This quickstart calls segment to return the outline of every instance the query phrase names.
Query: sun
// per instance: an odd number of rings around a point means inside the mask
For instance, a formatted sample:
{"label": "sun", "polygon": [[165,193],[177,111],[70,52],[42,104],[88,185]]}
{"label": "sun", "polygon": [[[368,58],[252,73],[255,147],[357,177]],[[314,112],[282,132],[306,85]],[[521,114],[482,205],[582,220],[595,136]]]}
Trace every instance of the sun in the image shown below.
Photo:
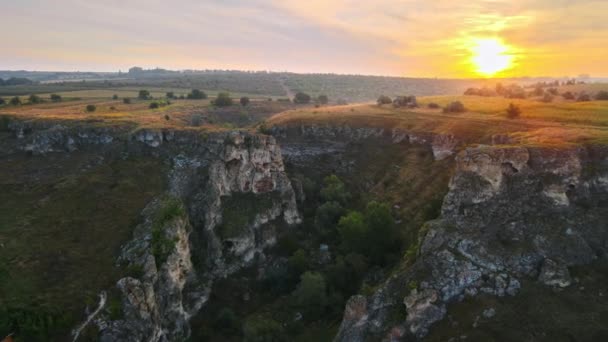
{"label": "sun", "polygon": [[481,39],[473,39],[471,46],[471,61],[475,68],[477,73],[490,77],[500,72],[510,68],[513,64],[514,56],[510,53],[511,51],[510,47],[504,44],[502,40],[497,38],[483,38]]}

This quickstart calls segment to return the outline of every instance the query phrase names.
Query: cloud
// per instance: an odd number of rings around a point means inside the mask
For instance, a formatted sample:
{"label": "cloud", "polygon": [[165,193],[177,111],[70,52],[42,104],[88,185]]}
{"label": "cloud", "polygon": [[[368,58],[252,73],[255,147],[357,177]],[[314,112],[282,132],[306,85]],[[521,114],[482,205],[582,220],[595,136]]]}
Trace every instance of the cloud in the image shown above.
{"label": "cloud", "polygon": [[582,72],[607,75],[608,71],[602,64],[574,63],[564,56],[586,56],[592,60],[608,59],[608,50],[603,48],[608,32],[608,1],[526,0],[472,0],[465,3],[448,0],[423,1],[413,0],[380,0],[372,1],[350,0],[323,1],[267,0],[178,0],[170,2],[154,0],[145,1],[133,0],[60,0],[50,1],[22,0],[3,5],[3,19],[0,23],[0,29],[6,33],[3,52],[0,56],[0,68],[7,69],[39,67],[69,69],[115,70],[132,66],[179,68],[223,68],[289,70],[304,72],[327,72],[456,77],[476,76],[468,63],[468,45],[475,38],[498,37],[511,47],[518,60],[517,67],[508,71],[512,75],[546,74],[551,75],[576,74]]}

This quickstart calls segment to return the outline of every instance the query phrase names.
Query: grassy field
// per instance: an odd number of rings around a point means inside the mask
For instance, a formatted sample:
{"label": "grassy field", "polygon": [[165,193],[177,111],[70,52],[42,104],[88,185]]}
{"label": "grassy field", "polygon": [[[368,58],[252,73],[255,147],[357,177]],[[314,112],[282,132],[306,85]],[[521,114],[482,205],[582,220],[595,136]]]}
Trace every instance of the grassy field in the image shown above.
{"label": "grassy field", "polygon": [[[500,97],[458,96],[419,97],[420,108],[412,109],[393,108],[393,106],[359,105],[294,110],[279,114],[269,119],[267,125],[331,124],[336,125],[350,125],[356,127],[369,127],[400,128],[421,132],[433,132],[441,134],[452,134],[469,143],[487,143],[495,133],[509,135],[526,144],[554,144],[596,142],[608,143],[608,101],[575,102],[559,100],[553,103],[545,103],[535,100],[507,99]],[[435,103],[443,107],[453,101],[461,101],[468,110],[464,113],[445,113],[440,109],[427,109],[428,103]],[[523,110],[518,119],[507,119],[505,110],[511,102],[517,105]]]}

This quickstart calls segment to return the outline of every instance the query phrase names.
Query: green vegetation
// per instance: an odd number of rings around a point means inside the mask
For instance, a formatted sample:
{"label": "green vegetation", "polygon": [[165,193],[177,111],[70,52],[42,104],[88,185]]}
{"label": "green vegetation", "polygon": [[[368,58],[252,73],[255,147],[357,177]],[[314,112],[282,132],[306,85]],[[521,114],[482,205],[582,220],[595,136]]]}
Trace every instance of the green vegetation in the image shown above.
{"label": "green vegetation", "polygon": [[11,105],[16,106],[20,105],[22,104],[21,99],[17,96],[16,96],[12,98],[11,99],[9,102]]}
{"label": "green vegetation", "polygon": [[508,108],[506,110],[507,118],[512,119],[519,118],[521,114],[521,109],[516,105],[512,103],[510,103]]}
{"label": "green vegetation", "polygon": [[225,92],[222,92],[218,94],[216,98],[213,102],[214,105],[220,107],[225,107],[230,106],[234,103],[229,93]]}
{"label": "green vegetation", "polygon": [[43,102],[41,98],[37,95],[33,94],[29,96],[28,101],[29,104],[38,104]]}
{"label": "green vegetation", "polygon": [[150,92],[147,90],[140,90],[138,95],[138,99],[142,100],[146,100],[150,98]]}
{"label": "green vegetation", "polygon": [[270,318],[259,316],[254,316],[248,318],[245,322],[243,330],[244,332],[244,342],[287,342],[288,339],[282,326],[276,321]]}
{"label": "green vegetation", "polygon": [[167,236],[166,232],[167,224],[170,224],[174,219],[186,216],[185,215],[185,209],[179,199],[171,197],[168,197],[163,200],[154,218],[152,229],[151,249],[157,265],[161,265],[174,250],[176,241],[173,237]]}
{"label": "green vegetation", "polygon": [[316,320],[323,312],[327,303],[325,279],[322,274],[315,272],[305,272],[301,277],[300,283],[292,295],[293,296],[297,306],[302,309],[305,318],[312,320]]}
{"label": "green vegetation", "polygon": [[243,107],[247,106],[250,102],[250,101],[249,97],[241,97],[240,99],[240,103]]}
{"label": "green vegetation", "polygon": [[131,99],[126,97],[124,98],[123,99],[123,103],[125,104],[129,104],[131,103]]}
{"label": "green vegetation", "polygon": [[293,102],[297,104],[308,104],[311,100],[311,96],[307,94],[302,92],[297,92],[294,97]]}
{"label": "green vegetation", "polygon": [[445,113],[463,113],[467,111],[467,110],[463,103],[459,101],[455,101],[450,103],[443,109],[444,114]]}
{"label": "green vegetation", "polygon": [[273,197],[277,195],[273,193],[256,195],[252,193],[235,193],[230,196],[225,196],[221,198],[222,202],[222,223],[217,229],[219,236],[223,239],[228,239],[237,237],[243,233],[253,221],[258,213],[262,212],[270,208],[273,202]]}
{"label": "green vegetation", "polygon": [[317,98],[316,102],[319,104],[324,105],[328,104],[329,100],[328,96],[326,95],[319,95]]}
{"label": "green vegetation", "polygon": [[87,113],[88,112],[95,112],[97,108],[96,105],[88,104],[90,105],[87,105],[85,109]]}
{"label": "green vegetation", "polygon": [[381,106],[387,104],[392,104],[392,99],[389,97],[384,95],[380,95],[382,96],[378,97],[377,101],[376,101],[379,106]]}
{"label": "green vegetation", "polygon": [[52,102],[61,102],[62,100],[62,99],[61,95],[55,94],[51,94],[50,97]]}

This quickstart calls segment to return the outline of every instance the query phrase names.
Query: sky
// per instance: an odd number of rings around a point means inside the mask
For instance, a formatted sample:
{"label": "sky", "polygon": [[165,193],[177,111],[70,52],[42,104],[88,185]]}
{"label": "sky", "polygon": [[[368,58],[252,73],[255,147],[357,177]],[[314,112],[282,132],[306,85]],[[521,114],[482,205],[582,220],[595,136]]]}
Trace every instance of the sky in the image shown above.
{"label": "sky", "polygon": [[0,30],[3,34],[0,50],[0,70],[124,71],[133,66],[174,69],[225,69],[364,74],[420,77],[547,76],[562,77],[583,74],[608,77],[608,0],[425,0],[336,0],[180,0],[166,1],[146,0],[0,0]]}

